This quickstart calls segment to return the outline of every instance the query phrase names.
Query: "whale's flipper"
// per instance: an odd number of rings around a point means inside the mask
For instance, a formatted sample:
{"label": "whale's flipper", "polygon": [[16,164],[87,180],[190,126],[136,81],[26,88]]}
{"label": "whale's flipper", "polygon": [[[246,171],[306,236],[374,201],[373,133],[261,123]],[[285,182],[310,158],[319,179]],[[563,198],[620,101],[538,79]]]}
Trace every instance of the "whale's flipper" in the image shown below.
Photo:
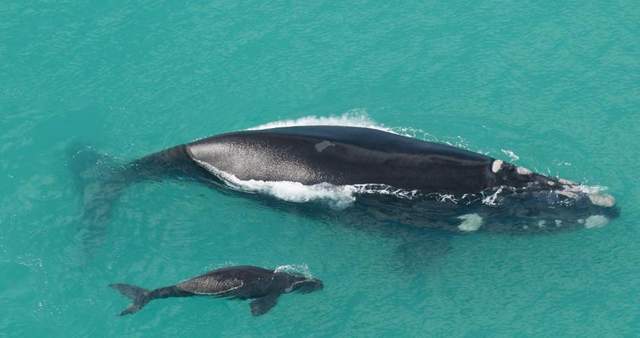
{"label": "whale's flipper", "polygon": [[120,313],[121,316],[134,313],[138,311],[152,299],[149,296],[149,291],[143,288],[132,285],[124,284],[110,284],[109,286],[119,291],[123,295],[133,300],[133,303]]}
{"label": "whale's flipper", "polygon": [[265,314],[277,304],[277,300],[280,294],[278,293],[272,293],[263,297],[255,299],[250,303],[251,311],[252,315],[259,316]]}

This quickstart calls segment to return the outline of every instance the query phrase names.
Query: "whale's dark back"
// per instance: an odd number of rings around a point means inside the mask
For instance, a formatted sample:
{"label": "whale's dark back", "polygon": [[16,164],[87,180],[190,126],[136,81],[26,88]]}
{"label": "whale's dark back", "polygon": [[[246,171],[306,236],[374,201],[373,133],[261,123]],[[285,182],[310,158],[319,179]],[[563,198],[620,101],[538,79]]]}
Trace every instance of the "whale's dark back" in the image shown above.
{"label": "whale's dark back", "polygon": [[472,161],[491,161],[492,159],[486,156],[449,145],[440,143],[429,142],[384,131],[370,128],[339,126],[302,126],[298,127],[287,127],[252,131],[257,133],[284,135],[295,137],[313,138],[319,140],[326,140],[348,144],[366,149],[389,153],[421,155],[430,154],[435,155],[455,157],[459,160]]}
{"label": "whale's dark back", "polygon": [[479,192],[491,186],[495,180],[491,168],[492,158],[443,144],[427,142],[378,130],[366,128],[333,126],[306,126],[247,131],[225,134],[197,141],[186,146],[189,154],[200,165],[230,173],[242,180],[289,181],[307,184],[329,183],[338,185],[351,184],[385,184],[398,188],[443,193],[472,193]]}
{"label": "whale's dark back", "polygon": [[275,271],[254,266],[232,266],[214,270],[209,272],[182,282],[176,285],[181,290],[198,294],[217,294],[221,296],[243,296],[248,297],[265,293],[271,285],[274,273]]}

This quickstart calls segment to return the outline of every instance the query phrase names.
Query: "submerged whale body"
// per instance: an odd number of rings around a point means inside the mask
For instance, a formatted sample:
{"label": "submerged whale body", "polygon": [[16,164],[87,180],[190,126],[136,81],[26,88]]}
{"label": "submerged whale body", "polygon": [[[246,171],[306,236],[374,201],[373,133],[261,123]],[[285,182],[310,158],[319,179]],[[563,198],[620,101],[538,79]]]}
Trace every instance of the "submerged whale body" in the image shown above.
{"label": "submerged whale body", "polygon": [[234,266],[215,270],[171,286],[163,287],[152,290],[147,290],[137,286],[126,284],[111,284],[110,286],[132,300],[132,304],[120,313],[120,315],[132,314],[138,311],[152,300],[173,297],[209,296],[240,299],[254,299],[250,304],[251,311],[254,316],[263,315],[275,306],[280,295],[292,292],[299,292],[306,293],[318,290],[323,288],[323,281],[300,274],[275,270],[271,270],[253,266]]}
{"label": "submerged whale body", "polygon": [[[354,206],[340,212],[375,215],[414,225],[464,232],[482,229],[501,231],[546,231],[577,226],[600,227],[619,213],[612,196],[566,180],[545,176],[491,157],[444,144],[429,142],[369,128],[334,126],[298,126],[226,133],[177,146],[139,159],[122,166],[113,166],[109,174],[99,174],[100,188],[93,187],[90,197],[85,196],[85,217],[97,222],[107,220],[113,202],[127,186],[137,182],[170,178],[188,178],[208,184],[233,186],[242,190],[245,183],[275,184],[285,182],[310,187],[343,187],[354,194]],[[76,156],[91,156],[92,152],[78,152]]]}

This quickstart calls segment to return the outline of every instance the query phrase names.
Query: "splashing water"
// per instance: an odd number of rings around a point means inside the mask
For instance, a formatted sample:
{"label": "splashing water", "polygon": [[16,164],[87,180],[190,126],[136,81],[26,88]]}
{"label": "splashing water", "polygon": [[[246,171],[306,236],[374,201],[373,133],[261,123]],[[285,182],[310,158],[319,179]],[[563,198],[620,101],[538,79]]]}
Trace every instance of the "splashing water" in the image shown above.
{"label": "splashing water", "polygon": [[511,162],[516,162],[520,157],[511,150],[505,149],[501,149],[502,152],[510,158]]}
{"label": "splashing water", "polygon": [[288,265],[282,265],[275,268],[274,271],[276,273],[281,272],[297,274],[300,274],[308,278],[312,278],[313,276],[310,271],[309,267],[305,264],[292,264]]}
{"label": "splashing water", "polygon": [[325,117],[321,116],[307,116],[296,119],[276,121],[250,128],[247,130],[257,130],[297,126],[314,126],[321,125],[342,126],[359,127],[375,129],[398,134],[396,131],[370,119],[365,110],[361,109],[355,109],[338,116],[329,116]]}

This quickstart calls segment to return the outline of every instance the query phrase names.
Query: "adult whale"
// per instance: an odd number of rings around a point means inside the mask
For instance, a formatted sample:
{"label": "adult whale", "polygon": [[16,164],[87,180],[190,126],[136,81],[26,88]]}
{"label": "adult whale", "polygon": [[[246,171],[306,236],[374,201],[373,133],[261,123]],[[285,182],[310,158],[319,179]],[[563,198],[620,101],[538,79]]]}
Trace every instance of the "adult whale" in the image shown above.
{"label": "adult whale", "polygon": [[[521,229],[538,229],[563,228],[570,225],[600,226],[619,214],[613,197],[566,180],[545,176],[494,158],[444,144],[428,142],[376,129],[340,126],[298,126],[226,133],[170,148],[141,158],[121,166],[114,166],[107,176],[104,171],[95,174],[90,191],[85,190],[85,216],[95,222],[107,220],[113,202],[128,185],[137,182],[170,178],[190,178],[204,183],[257,182],[292,182],[306,186],[349,187],[368,210],[372,207],[383,209],[393,206],[390,214],[412,215],[402,219],[425,226],[432,226],[459,231],[514,228]],[[85,162],[109,162],[98,158],[92,151],[81,151],[74,154],[78,158],[85,158]]]}

